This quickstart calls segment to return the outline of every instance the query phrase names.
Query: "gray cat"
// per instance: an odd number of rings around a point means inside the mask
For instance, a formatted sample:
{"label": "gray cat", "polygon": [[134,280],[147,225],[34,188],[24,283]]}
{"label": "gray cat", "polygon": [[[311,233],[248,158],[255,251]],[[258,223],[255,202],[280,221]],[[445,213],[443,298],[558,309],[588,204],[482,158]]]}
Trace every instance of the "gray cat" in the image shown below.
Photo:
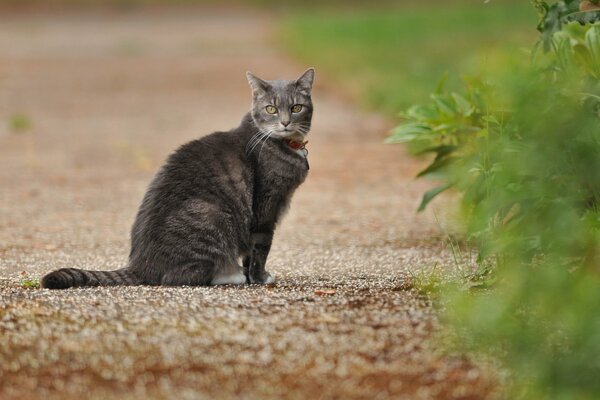
{"label": "gray cat", "polygon": [[[275,281],[274,276],[265,270],[265,264],[270,250],[275,227],[288,205],[295,190],[305,179],[309,168],[303,141],[310,130],[313,110],[311,95],[314,71],[311,67],[297,80],[265,81],[247,72],[253,95],[252,110],[243,119],[240,126],[227,132],[217,132],[181,146],[167,161],[154,178],[145,195],[132,228],[129,262],[127,267],[114,271],[92,271],[69,268],[56,270],[43,277],[40,286],[51,289],[62,289],[72,287],[128,285],[207,285],[252,283],[269,284]],[[238,264],[241,258],[243,267]]]}

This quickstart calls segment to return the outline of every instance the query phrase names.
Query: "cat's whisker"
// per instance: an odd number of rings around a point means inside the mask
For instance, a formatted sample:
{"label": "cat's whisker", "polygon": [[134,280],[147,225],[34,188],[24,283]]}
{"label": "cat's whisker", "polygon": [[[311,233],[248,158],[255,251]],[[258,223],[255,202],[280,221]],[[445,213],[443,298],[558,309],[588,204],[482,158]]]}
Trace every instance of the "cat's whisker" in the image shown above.
{"label": "cat's whisker", "polygon": [[247,154],[251,153],[255,145],[262,137],[262,133],[260,134],[258,134],[249,141],[246,147],[246,152]]}
{"label": "cat's whisker", "polygon": [[297,131],[304,135],[308,133],[311,127],[309,126],[311,125],[299,123],[298,126]]}
{"label": "cat's whisker", "polygon": [[296,129],[296,132],[303,136],[307,135],[308,133],[308,129],[299,127],[300,128]]}
{"label": "cat's whisker", "polygon": [[256,140],[257,136],[261,133],[260,132],[259,130],[258,132],[254,133],[248,142],[246,146],[246,150],[248,150],[251,146],[254,140]]}
{"label": "cat's whisker", "polygon": [[260,129],[258,137],[253,144],[251,148],[248,152],[249,155],[258,145],[261,141],[267,137],[270,131],[268,132],[266,132]]}
{"label": "cat's whisker", "polygon": [[265,144],[267,141],[271,136],[273,132],[271,129],[268,134],[263,142],[263,143],[259,152],[258,160],[260,160],[261,154]]}
{"label": "cat's whisker", "polygon": [[248,154],[252,153],[252,152],[264,137],[268,135],[269,134],[259,129],[259,131],[255,134],[252,137],[248,143],[246,152]]}
{"label": "cat's whisker", "polygon": [[261,129],[260,129],[256,132],[255,132],[249,141],[247,145],[247,148],[251,147],[254,142],[255,141],[259,139],[263,133]]}

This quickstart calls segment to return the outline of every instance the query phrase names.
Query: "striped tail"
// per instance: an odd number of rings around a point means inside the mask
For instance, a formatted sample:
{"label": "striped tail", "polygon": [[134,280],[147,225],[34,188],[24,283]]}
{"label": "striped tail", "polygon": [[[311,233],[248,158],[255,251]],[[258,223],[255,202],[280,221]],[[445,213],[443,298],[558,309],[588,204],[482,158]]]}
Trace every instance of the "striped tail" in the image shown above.
{"label": "striped tail", "polygon": [[135,276],[131,272],[128,268],[124,268],[113,271],[94,271],[71,268],[64,268],[52,272],[44,276],[41,281],[41,287],[49,289],[64,289],[72,287],[112,286],[125,285],[137,285],[141,284],[140,280]]}

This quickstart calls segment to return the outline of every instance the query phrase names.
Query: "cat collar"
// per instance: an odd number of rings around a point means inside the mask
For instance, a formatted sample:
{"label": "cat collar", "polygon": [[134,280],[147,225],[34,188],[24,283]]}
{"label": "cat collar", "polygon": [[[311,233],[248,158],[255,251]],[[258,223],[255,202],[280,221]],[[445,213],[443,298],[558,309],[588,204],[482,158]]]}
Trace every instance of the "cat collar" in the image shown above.
{"label": "cat collar", "polygon": [[308,142],[309,141],[304,141],[304,142],[291,139],[286,139],[285,141],[287,145],[291,148],[295,150],[304,150],[306,149],[306,145]]}

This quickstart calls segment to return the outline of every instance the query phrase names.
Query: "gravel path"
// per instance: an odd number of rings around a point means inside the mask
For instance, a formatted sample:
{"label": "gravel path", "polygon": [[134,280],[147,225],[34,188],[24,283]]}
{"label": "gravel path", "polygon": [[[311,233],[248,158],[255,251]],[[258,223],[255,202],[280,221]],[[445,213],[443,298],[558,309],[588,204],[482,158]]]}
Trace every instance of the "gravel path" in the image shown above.
{"label": "gravel path", "polygon": [[[22,288],[22,283],[61,266],[108,270],[125,264],[129,243],[129,229],[146,186],[167,155],[182,143],[212,131],[236,126],[249,106],[250,94],[243,73],[248,69],[267,78],[298,76],[306,66],[293,63],[270,43],[274,30],[269,16],[227,11],[180,12],[0,17],[0,398],[122,399],[285,398],[296,399],[489,398],[494,380],[463,356],[449,355],[436,349],[431,337],[439,323],[430,300],[410,288],[410,277],[437,266],[452,268],[448,252],[441,245],[439,230],[431,215],[414,213],[425,184],[412,180],[420,165],[406,156],[400,148],[381,144],[391,122],[363,111],[337,93],[317,71],[314,127],[309,138],[310,175],[297,192],[290,211],[277,232],[268,266],[279,278],[276,286],[176,288],[126,287],[52,291]],[[31,122],[30,128],[15,132],[7,121],[21,113]]]}

